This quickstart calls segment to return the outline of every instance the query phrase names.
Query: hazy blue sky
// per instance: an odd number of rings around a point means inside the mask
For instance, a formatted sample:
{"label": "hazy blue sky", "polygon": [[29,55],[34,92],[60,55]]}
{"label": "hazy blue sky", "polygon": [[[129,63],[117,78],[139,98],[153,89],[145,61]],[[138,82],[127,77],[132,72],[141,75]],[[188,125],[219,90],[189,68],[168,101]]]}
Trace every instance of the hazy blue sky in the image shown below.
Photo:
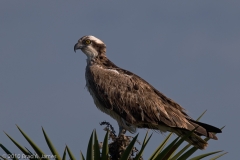
{"label": "hazy blue sky", "polygon": [[[139,1],[118,2],[108,1],[16,1],[0,1],[0,105],[1,109],[0,124],[0,130],[4,130],[22,144],[30,148],[15,126],[17,123],[46,153],[50,154],[41,132],[42,125],[61,154],[62,154],[66,143],[77,158],[81,149],[85,154],[88,140],[93,129],[97,129],[99,140],[102,141],[105,133],[99,123],[105,120],[111,122],[117,131],[117,123],[107,115],[103,114],[96,108],[90,95],[85,87],[85,76],[86,56],[79,51],[74,54],[73,47],[79,38],[85,35],[93,35],[104,41],[107,46],[107,55],[116,65],[133,72],[145,79],[160,91],[177,102],[186,109],[191,117],[197,118],[204,110],[208,110],[202,121],[219,127],[226,126],[218,141],[211,141],[206,151],[199,151],[198,154],[219,150],[224,150],[229,152],[223,159],[239,159],[240,111],[239,107],[240,88],[240,1],[171,1],[154,1],[150,3]],[[167,135],[154,133],[144,155],[145,160]],[[21,153],[2,132],[0,136],[0,142],[15,153]],[[142,129],[138,140],[142,141],[146,131]]]}

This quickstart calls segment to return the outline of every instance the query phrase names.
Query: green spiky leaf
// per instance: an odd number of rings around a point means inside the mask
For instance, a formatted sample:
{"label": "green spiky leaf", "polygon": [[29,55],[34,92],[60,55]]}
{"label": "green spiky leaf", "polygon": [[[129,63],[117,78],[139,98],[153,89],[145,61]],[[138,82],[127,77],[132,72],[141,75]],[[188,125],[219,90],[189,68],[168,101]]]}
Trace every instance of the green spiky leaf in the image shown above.
{"label": "green spiky leaf", "polygon": [[172,150],[172,151],[171,155],[185,140],[192,134],[193,134],[193,132],[199,127],[196,127],[196,128],[191,131],[190,131],[179,140],[174,146]]}
{"label": "green spiky leaf", "polygon": [[109,153],[108,143],[109,131],[107,131],[105,135],[103,144],[102,149],[102,160],[107,160],[108,158],[108,151]]}
{"label": "green spiky leaf", "polygon": [[147,132],[144,139],[142,146],[139,152],[134,159],[135,160],[139,160],[142,155],[145,148],[147,144],[152,136],[152,133],[147,139],[148,132]]}
{"label": "green spiky leaf", "polygon": [[130,143],[126,149],[122,154],[120,160],[127,160],[129,157],[133,148],[138,136],[138,134],[137,134]]}
{"label": "green spiky leaf", "polygon": [[66,146],[64,150],[63,157],[62,155],[63,159],[61,160],[66,160],[66,158],[67,146]]}
{"label": "green spiky leaf", "polygon": [[68,154],[71,160],[76,160],[76,159],[72,153],[68,146],[66,146]]}
{"label": "green spiky leaf", "polygon": [[99,144],[96,131],[95,129],[94,134],[94,159],[98,160],[99,158],[100,160],[100,151]]}
{"label": "green spiky leaf", "polygon": [[158,160],[162,160],[164,157],[166,159],[168,152],[170,152],[174,145],[178,140],[180,137],[177,137],[174,141],[169,144],[164,150],[157,155],[155,159]]}
{"label": "green spiky leaf", "polygon": [[93,148],[93,139],[94,131],[93,131],[89,140],[88,147],[87,146],[87,151],[86,160],[93,160],[93,151],[94,153]]}
{"label": "green spiky leaf", "polygon": [[85,160],[85,159],[81,151],[80,150],[80,154],[81,160]]}
{"label": "green spiky leaf", "polygon": [[1,159],[4,160],[8,160],[8,159],[2,156],[0,156]]}
{"label": "green spiky leaf", "polygon": [[15,155],[13,154],[5,147],[1,144],[0,145],[0,146],[5,152],[8,156],[12,157],[13,160],[19,160],[15,157],[17,156],[13,156]]}
{"label": "green spiky leaf", "polygon": [[46,141],[48,146],[52,153],[52,155],[54,155],[56,160],[61,160],[62,159],[59,154],[50,140],[43,128],[42,126],[42,130]]}
{"label": "green spiky leaf", "polygon": [[169,140],[173,133],[170,133],[159,146],[150,157],[149,160],[154,160],[157,156],[163,149],[166,144]]}
{"label": "green spiky leaf", "polygon": [[[19,126],[17,126],[17,127],[21,133],[24,137],[29,143],[35,151],[39,157],[43,157],[45,154],[44,153],[32,140],[21,130]],[[48,160],[50,159],[47,158],[43,158]]]}
{"label": "green spiky leaf", "polygon": [[216,152],[212,152],[200,155],[190,159],[191,160],[199,160],[206,157],[217,153],[221,152],[223,151],[214,151]]}
{"label": "green spiky leaf", "polygon": [[206,112],[208,110],[206,110],[195,120],[198,121],[199,121]]}
{"label": "green spiky leaf", "polygon": [[177,158],[181,156],[191,145],[192,144],[187,144],[184,148],[179,151],[175,156],[170,159],[172,160],[177,160]]}
{"label": "green spiky leaf", "polygon": [[219,158],[228,153],[229,152],[225,152],[225,153],[220,154],[210,159],[211,160],[215,160]]}
{"label": "green spiky leaf", "polygon": [[11,137],[6,133],[4,132],[13,143],[26,155],[30,155],[28,151],[29,150],[27,150],[23,147]]}

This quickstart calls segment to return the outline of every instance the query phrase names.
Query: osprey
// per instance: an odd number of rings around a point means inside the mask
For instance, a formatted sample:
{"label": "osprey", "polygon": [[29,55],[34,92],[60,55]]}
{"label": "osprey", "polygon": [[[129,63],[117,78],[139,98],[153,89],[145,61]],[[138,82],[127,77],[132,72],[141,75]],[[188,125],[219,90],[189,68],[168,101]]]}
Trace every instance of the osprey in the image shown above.
{"label": "osprey", "polygon": [[189,117],[181,106],[161,93],[145,80],[131,72],[117,66],[106,57],[106,45],[99,39],[91,35],[80,38],[74,47],[74,51],[80,48],[87,57],[87,63],[85,75],[86,81],[86,85],[97,107],[103,112],[109,115],[117,121],[119,126],[120,134],[123,128],[132,133],[136,132],[136,128],[147,128],[164,132],[168,131],[176,133],[179,136],[184,136],[190,131],[196,129],[192,135],[186,140],[191,144],[200,149],[205,149],[208,143],[199,137],[203,135],[216,140],[218,140],[214,133],[221,133],[220,129],[210,125],[196,121]]}

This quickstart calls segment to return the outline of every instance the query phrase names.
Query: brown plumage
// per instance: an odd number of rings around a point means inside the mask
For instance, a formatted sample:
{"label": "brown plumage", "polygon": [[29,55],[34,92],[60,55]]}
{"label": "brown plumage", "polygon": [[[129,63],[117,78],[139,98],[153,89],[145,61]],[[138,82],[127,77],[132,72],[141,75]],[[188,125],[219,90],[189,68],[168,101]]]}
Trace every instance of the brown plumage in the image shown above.
{"label": "brown plumage", "polygon": [[136,132],[136,128],[148,128],[161,131],[162,132],[170,131],[175,133],[180,136],[184,136],[187,132],[192,130],[197,127],[196,131],[186,140],[190,143],[200,149],[204,149],[207,145],[205,141],[199,137],[203,135],[213,139],[218,139],[213,133],[221,133],[221,130],[213,126],[195,121],[189,117],[181,106],[161,93],[147,82],[138,76],[126,70],[120,68],[110,61],[106,56],[106,46],[102,41],[93,36],[83,36],[74,47],[74,50],[80,49],[88,56],[85,76],[88,90],[92,96],[97,107],[102,111],[109,115],[117,121],[121,129],[123,128],[132,133]]}

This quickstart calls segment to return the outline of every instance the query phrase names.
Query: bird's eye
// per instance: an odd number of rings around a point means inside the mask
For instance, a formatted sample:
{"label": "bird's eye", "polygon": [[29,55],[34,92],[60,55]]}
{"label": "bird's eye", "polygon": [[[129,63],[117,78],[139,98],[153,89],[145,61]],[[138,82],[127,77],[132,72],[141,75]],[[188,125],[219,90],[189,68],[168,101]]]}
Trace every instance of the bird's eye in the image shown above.
{"label": "bird's eye", "polygon": [[92,42],[88,39],[87,40],[86,39],[84,43],[88,45],[89,44]]}

